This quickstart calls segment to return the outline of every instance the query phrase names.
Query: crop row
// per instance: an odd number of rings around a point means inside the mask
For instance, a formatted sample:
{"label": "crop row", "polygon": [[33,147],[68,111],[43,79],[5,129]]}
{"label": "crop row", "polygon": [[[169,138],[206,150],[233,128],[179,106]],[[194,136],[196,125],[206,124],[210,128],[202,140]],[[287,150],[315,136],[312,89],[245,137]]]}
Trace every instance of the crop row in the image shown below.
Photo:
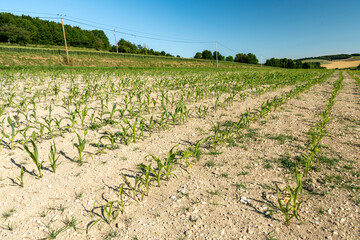
{"label": "crop row", "polygon": [[288,225],[290,224],[290,220],[295,217],[298,220],[300,220],[298,214],[300,207],[304,200],[300,200],[302,195],[303,187],[303,183],[308,176],[312,166],[316,160],[320,145],[322,140],[325,135],[325,126],[329,123],[330,119],[331,112],[335,102],[335,98],[342,86],[343,78],[343,72],[340,72],[340,76],[338,80],[334,83],[334,89],[331,96],[328,100],[328,102],[324,110],[320,114],[320,120],[314,127],[309,130],[309,134],[311,138],[308,145],[306,151],[300,156],[301,161],[295,163],[294,173],[295,179],[295,188],[289,185],[284,189],[280,190],[278,186],[276,186],[278,199],[278,204],[281,211],[285,219],[285,223]]}

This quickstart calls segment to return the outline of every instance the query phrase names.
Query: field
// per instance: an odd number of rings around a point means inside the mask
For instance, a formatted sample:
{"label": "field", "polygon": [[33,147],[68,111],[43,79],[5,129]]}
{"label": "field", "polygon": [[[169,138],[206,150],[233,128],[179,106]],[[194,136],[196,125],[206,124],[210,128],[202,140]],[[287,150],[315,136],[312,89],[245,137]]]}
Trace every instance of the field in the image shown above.
{"label": "field", "polygon": [[74,67],[20,68],[5,67],[0,70],[0,189],[0,239],[358,239],[360,231],[360,101],[359,74],[355,72],[324,70],[292,70],[249,68],[102,68]]}
{"label": "field", "polygon": [[[39,47],[34,48],[30,47],[7,46],[3,44],[0,44],[0,65],[5,66],[65,66],[88,67],[172,67],[214,67],[217,63],[213,60],[209,60],[186,58],[181,58],[158,56],[119,53],[119,54],[100,51],[88,50],[86,51],[82,48],[70,48],[69,52],[70,60],[70,64],[67,64],[65,50],[61,48]],[[223,61],[219,61],[219,67],[226,68],[239,68],[260,67],[257,65],[243,64]]]}
{"label": "field", "polygon": [[322,64],[322,66],[327,68],[328,69],[339,69],[355,67],[355,68],[360,65],[360,60],[338,60],[336,61],[331,61],[330,63],[326,64]]}
{"label": "field", "polygon": [[355,67],[355,68],[360,65],[360,57],[356,56],[352,56],[352,57],[346,59],[340,60],[334,60],[332,61],[320,59],[312,59],[304,60],[304,62],[320,62],[321,66],[326,68],[327,69],[342,69]]}

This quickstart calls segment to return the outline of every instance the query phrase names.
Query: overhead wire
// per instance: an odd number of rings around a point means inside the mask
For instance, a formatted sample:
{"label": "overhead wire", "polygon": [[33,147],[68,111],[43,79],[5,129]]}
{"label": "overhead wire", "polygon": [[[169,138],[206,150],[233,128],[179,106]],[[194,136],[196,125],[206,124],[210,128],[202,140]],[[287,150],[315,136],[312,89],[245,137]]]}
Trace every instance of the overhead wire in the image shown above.
{"label": "overhead wire", "polygon": [[83,19],[67,15],[65,15],[69,18],[70,18],[82,21],[93,23],[99,25],[110,27],[116,29],[120,29],[132,32],[139,33],[147,35],[159,37],[164,38],[177,40],[181,41],[185,41],[194,42],[192,41],[199,42],[205,42],[203,41],[198,41],[186,39],[184,39],[172,37],[167,36],[163,35],[156,34],[144,32],[143,31],[139,31],[126,28],[124,28],[112,25],[105,24],[88,20]]}
{"label": "overhead wire", "polygon": [[36,12],[26,11],[22,11],[14,10],[4,9],[0,8],[0,11],[9,12],[25,13],[37,14],[44,15],[55,15],[55,16],[58,14],[50,13],[42,13]]}
{"label": "overhead wire", "polygon": [[191,41],[181,40],[169,39],[154,37],[145,36],[137,34],[121,31],[114,29],[107,28],[98,26],[91,24],[73,20],[68,18],[68,16],[67,16],[63,18],[63,19],[68,21],[84,25],[94,27],[99,29],[106,30],[112,32],[120,33],[122,34],[131,36],[136,37],[149,39],[163,41],[171,42],[184,43],[215,43],[215,41]]}
{"label": "overhead wire", "polygon": [[[0,11],[35,14],[44,15],[51,15],[49,16],[38,16],[38,18],[43,19],[56,19],[60,20],[60,16],[62,16],[64,20],[74,23],[99,29],[107,31],[121,34],[129,36],[148,39],[160,41],[179,43],[197,44],[201,44],[210,43],[215,44],[216,42],[215,40],[209,41],[203,41],[184,39],[177,38],[161,35],[150,33],[134,30],[129,29],[120,27],[96,22],[75,17],[67,15],[63,15],[51,13],[45,13],[26,11],[22,11],[3,9],[0,8]],[[239,52],[229,47],[220,42],[217,42],[219,45],[228,50],[235,53]],[[118,29],[127,30],[125,31],[121,31]]]}

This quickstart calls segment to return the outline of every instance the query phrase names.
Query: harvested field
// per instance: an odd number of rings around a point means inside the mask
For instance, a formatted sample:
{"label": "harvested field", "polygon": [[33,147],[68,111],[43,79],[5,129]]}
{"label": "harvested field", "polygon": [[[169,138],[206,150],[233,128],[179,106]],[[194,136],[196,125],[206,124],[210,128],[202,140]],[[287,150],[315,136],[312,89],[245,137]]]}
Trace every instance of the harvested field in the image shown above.
{"label": "harvested field", "polygon": [[349,61],[345,60],[341,60],[337,61],[331,61],[331,62],[326,64],[322,64],[322,66],[328,69],[341,69],[353,67],[356,67],[360,65],[360,60]]}

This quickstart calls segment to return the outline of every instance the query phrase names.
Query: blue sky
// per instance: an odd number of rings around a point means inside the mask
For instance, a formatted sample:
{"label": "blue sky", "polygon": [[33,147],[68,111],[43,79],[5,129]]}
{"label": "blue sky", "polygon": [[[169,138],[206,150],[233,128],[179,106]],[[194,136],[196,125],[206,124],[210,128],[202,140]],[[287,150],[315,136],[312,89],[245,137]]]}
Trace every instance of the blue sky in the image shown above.
{"label": "blue sky", "polygon": [[[280,58],[284,57],[295,58],[343,53],[360,53],[360,0],[304,0],[300,1],[290,0],[240,0],[236,1],[194,0],[134,0],[130,1],[118,0],[105,0],[101,1],[85,0],[42,1],[38,0],[0,0],[0,11],[11,10],[13,14],[44,17],[48,16],[57,17],[49,14],[64,14],[70,19],[91,24],[110,29],[115,28],[99,24],[115,26],[117,30],[138,36],[134,36],[117,33],[117,39],[123,38],[129,41],[146,46],[155,50],[163,50],[172,54],[184,57],[193,57],[197,51],[201,51],[205,49],[215,51],[215,41],[219,42],[218,51],[225,56],[251,52],[264,59],[273,57]],[[176,40],[185,40],[191,43],[183,43],[148,39],[140,36]],[[64,20],[66,24],[79,26],[85,29],[96,29],[92,27]],[[115,43],[113,32],[105,31],[111,43]]]}

